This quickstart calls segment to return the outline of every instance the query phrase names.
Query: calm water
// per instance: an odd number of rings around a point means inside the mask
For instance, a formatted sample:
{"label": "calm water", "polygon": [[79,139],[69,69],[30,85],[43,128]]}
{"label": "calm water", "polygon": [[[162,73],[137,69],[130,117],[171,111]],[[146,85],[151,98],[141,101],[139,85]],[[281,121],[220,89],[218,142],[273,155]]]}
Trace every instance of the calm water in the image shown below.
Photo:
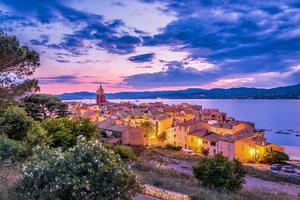
{"label": "calm water", "polygon": [[[268,141],[274,143],[281,145],[288,146],[296,146],[300,147],[300,136],[297,137],[296,134],[300,134],[300,100],[217,100],[195,99],[159,99],[161,100],[154,99],[149,100],[109,100],[113,102],[128,101],[137,103],[148,102],[154,102],[158,101],[163,102],[167,104],[179,104],[185,102],[187,103],[201,105],[205,108],[217,108],[226,113],[230,116],[234,117],[239,120],[242,120],[254,122],[257,128],[267,129],[272,131],[267,131],[266,134]],[[289,133],[290,134],[282,134],[274,133],[278,131]]]}

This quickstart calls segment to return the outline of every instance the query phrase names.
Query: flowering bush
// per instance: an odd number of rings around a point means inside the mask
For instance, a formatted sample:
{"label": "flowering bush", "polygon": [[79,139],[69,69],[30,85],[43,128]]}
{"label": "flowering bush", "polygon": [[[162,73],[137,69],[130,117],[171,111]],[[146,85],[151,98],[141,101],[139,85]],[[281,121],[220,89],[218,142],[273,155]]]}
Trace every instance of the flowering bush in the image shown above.
{"label": "flowering bush", "polygon": [[136,177],[120,159],[118,155],[107,149],[100,143],[96,142],[85,142],[81,141],[75,146],[63,152],[56,149],[37,149],[31,161],[24,166],[20,178],[20,188],[29,198],[38,199],[85,200],[114,200],[118,199],[123,200],[130,200],[141,188],[140,184]]}

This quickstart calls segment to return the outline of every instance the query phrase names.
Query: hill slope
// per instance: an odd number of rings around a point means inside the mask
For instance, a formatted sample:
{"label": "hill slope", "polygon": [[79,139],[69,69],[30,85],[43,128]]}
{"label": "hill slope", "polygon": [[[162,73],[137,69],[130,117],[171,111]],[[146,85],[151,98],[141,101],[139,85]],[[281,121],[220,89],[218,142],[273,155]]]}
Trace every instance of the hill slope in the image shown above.
{"label": "hill slope", "polygon": [[[269,89],[249,88],[244,87],[238,88],[232,88],[226,89],[220,88],[216,88],[208,90],[197,88],[192,88],[184,90],[170,91],[156,91],[134,92],[130,92],[110,93],[106,94],[108,99],[153,99],[157,98],[180,99],[300,99],[300,84],[291,86],[274,88]],[[56,95],[60,98],[64,100],[87,99],[95,99],[97,94],[90,92],[75,92],[73,93],[67,93]]]}

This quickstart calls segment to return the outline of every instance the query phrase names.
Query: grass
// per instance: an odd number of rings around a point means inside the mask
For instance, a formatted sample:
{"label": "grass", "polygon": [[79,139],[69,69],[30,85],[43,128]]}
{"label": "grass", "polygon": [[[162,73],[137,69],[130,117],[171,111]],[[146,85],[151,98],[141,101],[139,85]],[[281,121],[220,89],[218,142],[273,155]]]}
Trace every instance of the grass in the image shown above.
{"label": "grass", "polygon": [[280,182],[289,183],[297,185],[300,185],[300,178],[295,177],[281,174],[277,174],[267,170],[262,170],[254,169],[256,168],[249,166],[247,166],[245,167],[248,175],[265,180],[269,181]]}
{"label": "grass", "polygon": [[13,164],[12,166],[6,167],[2,165],[0,165],[0,200],[24,200],[23,195],[18,192],[17,193],[16,187],[15,185],[17,176],[20,170],[20,164]]}
{"label": "grass", "polygon": [[185,194],[189,195],[194,200],[254,200],[299,200],[299,197],[294,196],[284,193],[270,193],[265,191],[257,190],[252,190],[244,189],[241,191],[236,193],[224,192],[220,192],[201,186],[196,179],[191,176],[173,171],[172,170],[160,169],[157,168],[144,163],[137,163],[133,168],[135,172],[140,178],[144,183],[152,185],[161,188]]}

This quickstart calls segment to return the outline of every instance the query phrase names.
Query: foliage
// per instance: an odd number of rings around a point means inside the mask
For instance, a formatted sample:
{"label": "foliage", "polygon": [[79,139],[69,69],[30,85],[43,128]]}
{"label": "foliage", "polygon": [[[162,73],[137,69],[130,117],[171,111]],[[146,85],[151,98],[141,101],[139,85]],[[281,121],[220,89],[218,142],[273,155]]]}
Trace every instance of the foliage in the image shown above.
{"label": "foliage", "polygon": [[217,154],[215,157],[211,158],[207,157],[203,158],[199,161],[198,165],[193,168],[193,172],[195,177],[205,186],[222,190],[236,191],[241,189],[244,181],[244,177],[246,173],[244,168],[242,164],[237,160],[233,160],[231,161],[227,158],[221,154]]}
{"label": "foliage", "polygon": [[48,136],[47,132],[44,130],[38,122],[35,122],[35,123],[33,126],[27,133],[25,140],[28,150],[31,151],[34,147],[39,146],[44,146],[51,145],[52,143],[52,137],[50,136]]}
{"label": "foliage", "polygon": [[169,150],[178,151],[179,151],[183,148],[182,147],[173,145],[172,144],[169,144],[165,145],[165,148]]}
{"label": "foliage", "polygon": [[56,149],[38,149],[30,162],[26,164],[21,174],[20,187],[27,197],[35,199],[49,199],[72,200],[85,200],[116,200],[114,199],[127,200],[132,199],[141,188],[139,182],[136,177],[127,166],[114,152],[106,149],[101,143],[95,142],[81,142],[74,147],[63,152]]}
{"label": "foliage", "polygon": [[98,135],[99,131],[97,126],[93,124],[87,119],[82,119],[78,120],[65,118],[50,118],[42,122],[42,127],[46,130],[47,134],[47,136],[51,138],[52,142],[51,146],[54,147],[60,147],[64,148],[64,149],[72,146],[76,144],[76,138],[81,135],[85,137],[89,140],[94,138]]}
{"label": "foliage", "polygon": [[165,169],[155,166],[150,163],[143,163],[139,162],[132,167],[135,172],[143,182],[143,183],[156,186],[160,188],[184,194],[190,196],[192,200],[284,200],[299,200],[299,197],[290,195],[276,191],[270,191],[255,189],[250,189],[244,188],[243,190],[236,192],[222,192],[211,189],[203,186],[199,184],[198,180],[192,176],[188,174],[184,174],[170,169]]}
{"label": "foliage", "polygon": [[115,147],[114,146],[113,151],[120,156],[122,160],[129,161],[135,161],[137,160],[137,156],[130,150],[127,148],[123,146],[119,146],[121,145]]}
{"label": "foliage", "polygon": [[35,51],[30,49],[26,46],[21,46],[18,40],[15,36],[10,36],[0,31],[0,87],[0,110],[2,109],[15,99],[15,97],[20,96],[27,92],[36,91],[39,89],[37,80],[32,80],[26,78],[33,74],[36,68],[40,65],[39,60],[39,54]]}
{"label": "foliage", "polygon": [[146,121],[142,123],[141,126],[140,126],[144,133],[147,137],[150,137],[155,135],[155,129],[153,123],[150,122],[150,121]]}
{"label": "foliage", "polygon": [[0,115],[0,133],[7,135],[8,138],[15,140],[23,140],[26,136],[28,131],[32,129],[35,123],[35,122],[31,117],[27,116],[25,111],[21,108],[16,106],[12,106],[5,109],[2,115]]}
{"label": "foliage", "polygon": [[287,183],[298,185],[300,185],[300,178],[293,176],[283,174],[275,173],[269,170],[261,170],[254,167],[248,166],[245,167],[245,168],[248,175],[265,180],[270,181],[276,182]]}
{"label": "foliage", "polygon": [[9,160],[13,162],[23,160],[25,157],[26,159],[27,151],[25,144],[18,141],[12,140],[8,138],[4,135],[0,135],[0,161]]}
{"label": "foliage", "polygon": [[58,97],[50,95],[44,94],[32,94],[34,95],[27,96],[22,99],[22,102],[24,106],[27,113],[33,118],[38,121],[42,121],[48,118],[53,117],[63,117],[67,116],[68,112],[67,109],[67,105],[62,102]]}
{"label": "foliage", "polygon": [[268,152],[264,155],[263,156],[260,161],[262,163],[270,164],[275,163],[281,163],[289,160],[289,156],[286,153],[277,151],[270,151],[272,152]]}

